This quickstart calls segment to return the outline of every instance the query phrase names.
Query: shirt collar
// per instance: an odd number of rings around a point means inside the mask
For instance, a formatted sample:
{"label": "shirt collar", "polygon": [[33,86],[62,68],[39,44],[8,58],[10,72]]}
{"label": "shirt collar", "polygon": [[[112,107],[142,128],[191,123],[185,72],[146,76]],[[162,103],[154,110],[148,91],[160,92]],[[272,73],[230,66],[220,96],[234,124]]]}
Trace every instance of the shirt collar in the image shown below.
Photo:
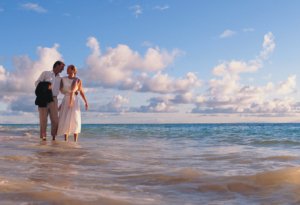
{"label": "shirt collar", "polygon": [[54,77],[60,77],[60,73],[59,72],[56,76],[55,73],[53,71],[53,69],[51,72]]}

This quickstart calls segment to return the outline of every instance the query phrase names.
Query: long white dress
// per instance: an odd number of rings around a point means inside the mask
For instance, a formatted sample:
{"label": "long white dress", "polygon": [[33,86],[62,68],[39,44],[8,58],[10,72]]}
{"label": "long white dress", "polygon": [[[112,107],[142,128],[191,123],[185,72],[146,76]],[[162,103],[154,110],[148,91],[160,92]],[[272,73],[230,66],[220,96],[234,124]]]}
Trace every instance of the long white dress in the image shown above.
{"label": "long white dress", "polygon": [[[64,96],[62,100],[61,107],[59,113],[59,123],[58,128],[57,135],[62,135],[67,134],[67,135],[76,133],[80,133],[81,129],[81,113],[80,108],[79,95],[77,95],[73,94],[72,101],[73,99],[73,103],[72,107],[69,107],[70,95],[72,91],[71,86],[72,88],[72,85],[73,79],[69,79],[68,77],[63,77],[62,79],[63,83],[62,94],[63,92]],[[75,92],[78,88],[77,82],[75,86]]]}

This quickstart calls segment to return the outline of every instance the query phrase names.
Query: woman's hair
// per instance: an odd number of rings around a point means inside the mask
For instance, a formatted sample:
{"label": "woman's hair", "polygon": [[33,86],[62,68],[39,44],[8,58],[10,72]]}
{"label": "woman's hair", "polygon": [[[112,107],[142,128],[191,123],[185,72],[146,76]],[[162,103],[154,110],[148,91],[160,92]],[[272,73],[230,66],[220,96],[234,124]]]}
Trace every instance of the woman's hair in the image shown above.
{"label": "woman's hair", "polygon": [[77,68],[73,65],[72,64],[68,66],[72,71],[74,71],[75,76],[77,73]]}

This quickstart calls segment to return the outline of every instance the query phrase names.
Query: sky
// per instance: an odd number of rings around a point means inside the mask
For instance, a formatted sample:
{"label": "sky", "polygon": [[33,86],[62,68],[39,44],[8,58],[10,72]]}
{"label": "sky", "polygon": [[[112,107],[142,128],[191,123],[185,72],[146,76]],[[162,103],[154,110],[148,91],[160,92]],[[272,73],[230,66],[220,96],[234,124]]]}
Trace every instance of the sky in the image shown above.
{"label": "sky", "polygon": [[[57,60],[63,60],[66,65],[74,64],[78,69],[78,76],[82,81],[89,104],[89,110],[85,112],[82,105],[82,123],[224,123],[247,122],[300,122],[299,108],[300,104],[298,76],[300,76],[300,11],[300,0],[228,0],[224,1],[212,0],[153,0],[149,1],[133,0],[90,0],[86,1],[72,0],[33,1],[13,0],[0,0],[0,123],[38,123],[38,113],[35,105],[34,82],[43,71],[52,69],[53,63]],[[66,68],[61,75],[66,76]],[[64,96],[60,95],[59,100]]]}

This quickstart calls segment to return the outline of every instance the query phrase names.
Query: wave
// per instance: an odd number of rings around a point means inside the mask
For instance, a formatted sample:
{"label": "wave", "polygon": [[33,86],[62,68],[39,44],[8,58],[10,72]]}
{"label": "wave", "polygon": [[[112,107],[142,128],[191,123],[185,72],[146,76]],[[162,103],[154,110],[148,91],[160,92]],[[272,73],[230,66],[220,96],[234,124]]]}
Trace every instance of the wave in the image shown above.
{"label": "wave", "polygon": [[277,156],[271,156],[263,158],[260,158],[260,160],[264,160],[268,161],[270,160],[274,161],[272,160],[277,161],[286,161],[299,160],[300,158],[299,156],[282,155],[281,155]]}
{"label": "wave", "polygon": [[265,146],[283,145],[285,145],[290,146],[288,145],[294,146],[298,146],[300,145],[300,141],[291,140],[285,139],[271,139],[269,140],[253,140],[251,143],[252,145]]}
{"label": "wave", "polygon": [[[271,195],[277,193],[282,189],[283,190],[288,187],[288,188],[293,190],[292,193],[298,193],[300,186],[300,167],[292,167],[273,171],[267,171],[259,173],[253,175],[239,176],[217,177],[213,180],[210,178],[206,178],[205,180],[201,180],[200,184],[197,189],[200,192],[209,192],[232,193],[236,193],[244,195],[251,195],[251,194],[263,196],[264,195]],[[213,181],[217,181],[217,183],[210,183]]]}
{"label": "wave", "polygon": [[151,174],[153,173],[145,174],[147,173],[142,174],[125,176],[126,177],[120,177],[119,179],[123,180],[121,181],[126,181],[130,183],[136,183],[144,185],[168,185],[184,183],[192,182],[196,180],[201,176],[204,174],[196,169],[192,168],[183,168],[185,169],[180,169],[176,171],[165,173],[161,173]]}
{"label": "wave", "polygon": [[24,163],[33,161],[34,158],[32,157],[27,156],[15,155],[12,155],[8,156],[0,156],[0,160],[7,161],[20,162],[24,162]]}

